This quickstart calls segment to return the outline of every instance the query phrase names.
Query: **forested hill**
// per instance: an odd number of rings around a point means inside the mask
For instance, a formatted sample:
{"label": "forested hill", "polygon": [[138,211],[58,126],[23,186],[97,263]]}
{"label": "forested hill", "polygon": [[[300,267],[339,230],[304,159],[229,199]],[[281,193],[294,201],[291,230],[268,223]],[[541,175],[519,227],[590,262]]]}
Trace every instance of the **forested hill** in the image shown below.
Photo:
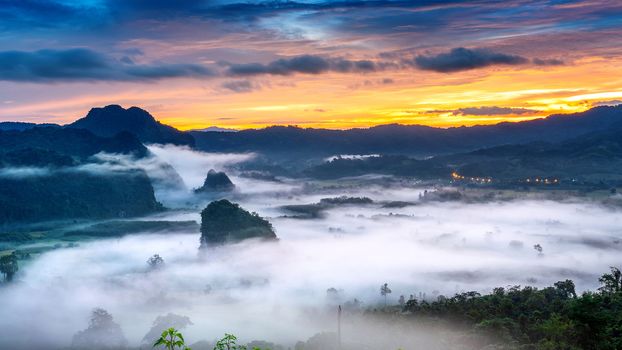
{"label": "forested hill", "polygon": [[10,227],[15,224],[68,219],[93,219],[127,217],[149,214],[161,210],[161,205],[156,201],[151,181],[143,171],[107,171],[102,165],[100,171],[89,171],[83,166],[99,162],[92,156],[102,152],[120,154],[138,158],[147,156],[149,152],[141,142],[132,134],[123,132],[111,137],[99,137],[86,130],[54,127],[36,127],[21,131],[0,131],[0,209],[0,228]]}
{"label": "forested hill", "polygon": [[[547,118],[521,122],[508,122],[492,125],[450,128],[446,129],[417,125],[388,124],[367,128],[341,130],[302,128],[291,126],[275,126],[262,129],[250,129],[237,132],[208,131],[202,130],[184,132],[159,122],[149,112],[137,107],[124,108],[116,104],[100,108],[93,108],[85,117],[63,127],[74,129],[85,129],[100,137],[112,137],[121,132],[129,132],[143,143],[186,145],[208,152],[255,152],[272,155],[309,156],[318,157],[340,154],[399,154],[415,156],[428,156],[470,151],[493,146],[534,142],[556,143],[591,133],[612,130],[622,130],[622,105],[596,107],[581,113],[552,115]],[[2,123],[0,129],[18,130],[33,129],[36,125],[29,123]]]}
{"label": "forested hill", "polygon": [[321,156],[340,154],[402,154],[423,156],[461,152],[500,145],[532,142],[536,141],[559,142],[589,133],[613,129],[622,130],[622,105],[597,107],[581,113],[562,115],[553,115],[543,119],[513,123],[503,123],[486,126],[462,127],[443,129],[417,125],[385,125],[362,129],[337,130],[319,129],[307,129],[291,126],[276,126],[263,129],[253,129],[232,133],[195,131],[191,133],[196,141],[196,147],[202,150],[217,152],[257,152],[271,154],[296,153]]}

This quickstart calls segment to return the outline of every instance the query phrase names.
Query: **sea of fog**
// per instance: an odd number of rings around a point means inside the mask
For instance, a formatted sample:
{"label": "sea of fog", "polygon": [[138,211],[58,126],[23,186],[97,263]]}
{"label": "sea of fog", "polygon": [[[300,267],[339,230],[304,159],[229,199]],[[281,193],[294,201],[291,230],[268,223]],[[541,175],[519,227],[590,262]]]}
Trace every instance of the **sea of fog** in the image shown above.
{"label": "sea of fog", "polygon": [[[81,243],[78,247],[53,250],[22,266],[14,284],[0,289],[0,343],[7,344],[18,334],[33,338],[21,343],[68,346],[75,332],[86,328],[91,310],[98,306],[109,311],[120,325],[132,345],[139,345],[156,317],[171,312],[189,317],[194,324],[184,329],[187,343],[215,339],[226,332],[237,334],[244,340],[262,339],[291,345],[322,331],[335,331],[334,313],[336,305],[358,299],[364,308],[385,304],[379,292],[381,284],[387,283],[392,290],[388,302],[396,305],[399,295],[422,297],[432,300],[439,296],[474,290],[486,292],[497,286],[526,285],[547,286],[559,280],[573,279],[580,291],[597,289],[598,276],[620,263],[622,214],[588,202],[517,201],[476,204],[419,202],[419,194],[426,189],[413,186],[396,187],[366,186],[309,193],[300,181],[266,182],[231,175],[238,191],[231,198],[244,208],[259,213],[272,223],[279,238],[278,242],[249,241],[213,248],[199,254],[199,232],[167,234],[140,234]],[[154,153],[177,169],[189,189],[199,186],[208,168],[224,169],[253,155],[213,155],[163,147],[150,147]],[[337,207],[327,211],[322,219],[290,219],[279,206],[319,202],[320,198],[342,196],[368,196],[376,202],[392,200],[413,201],[414,205],[398,208],[384,208],[379,204]],[[158,220],[200,220],[201,203],[193,209],[179,210],[158,216]],[[165,267],[154,272],[149,269],[145,261],[156,252],[164,258]],[[184,197],[161,192],[159,199]],[[329,287],[338,290],[338,294],[326,294]],[[543,248],[540,253],[534,247],[537,243]]]}

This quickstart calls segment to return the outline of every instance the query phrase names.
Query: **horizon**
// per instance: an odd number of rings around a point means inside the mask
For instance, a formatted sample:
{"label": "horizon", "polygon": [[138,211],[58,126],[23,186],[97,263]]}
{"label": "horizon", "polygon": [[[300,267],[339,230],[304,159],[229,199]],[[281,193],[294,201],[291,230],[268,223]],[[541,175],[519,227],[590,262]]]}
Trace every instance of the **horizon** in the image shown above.
{"label": "horizon", "polygon": [[[254,127],[250,126],[245,128],[228,127],[223,125],[209,125],[198,128],[184,129],[170,125],[181,131],[189,132],[196,131],[203,131],[210,128],[222,129],[226,132],[227,130],[232,131],[259,130],[276,127],[291,127],[306,130],[330,130],[343,131],[361,129],[371,129],[376,127],[391,126],[416,127],[428,127],[436,129],[451,129],[453,128],[493,126],[505,123],[517,123],[541,119],[546,119],[553,116],[567,116],[600,107],[618,107],[622,104],[617,104],[594,106],[588,109],[579,112],[559,113],[550,114],[544,116],[518,120],[505,120],[489,123],[466,125],[437,126],[433,125],[396,123],[377,124],[366,126],[357,126],[340,128],[320,127],[292,124],[266,124]],[[85,118],[89,112],[72,120],[64,124],[58,124],[42,120],[34,123],[41,125],[53,125],[66,126],[80,119]],[[139,106],[131,106],[127,107],[116,104],[112,104],[120,107],[126,110],[130,108],[138,108],[150,114],[155,120],[164,124],[168,125],[149,111]],[[0,120],[0,123],[32,123],[33,122],[14,120]],[[112,105],[110,105],[92,108],[104,108]]]}
{"label": "horizon", "polygon": [[622,4],[599,0],[583,1],[525,1],[518,3],[443,1],[336,1],[302,0],[297,2],[235,1],[187,1],[179,4],[142,2],[122,3],[111,0],[76,1],[56,0],[45,3],[9,1],[4,10],[0,56],[0,92],[0,121],[48,122],[65,124],[77,119],[90,107],[113,104],[141,106],[162,122],[184,131],[212,126],[243,129],[282,125],[332,129],[362,128],[388,124],[420,125],[442,127],[484,125],[541,118],[551,114],[580,112],[599,105],[622,102],[622,81],[614,75],[622,60],[622,47],[617,30],[622,18]]}

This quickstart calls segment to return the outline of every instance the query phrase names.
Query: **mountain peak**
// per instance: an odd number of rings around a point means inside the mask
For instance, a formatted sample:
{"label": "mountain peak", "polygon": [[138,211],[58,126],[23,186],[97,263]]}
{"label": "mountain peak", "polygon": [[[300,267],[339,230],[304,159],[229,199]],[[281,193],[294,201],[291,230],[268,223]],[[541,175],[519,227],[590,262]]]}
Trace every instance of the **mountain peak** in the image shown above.
{"label": "mountain peak", "polygon": [[190,135],[174,128],[170,126],[159,123],[150,113],[138,107],[131,107],[126,109],[119,105],[114,105],[92,108],[85,117],[78,120],[66,127],[86,129],[99,136],[110,137],[122,132],[128,132],[134,134],[142,143],[151,143],[185,145],[194,145],[194,138]]}

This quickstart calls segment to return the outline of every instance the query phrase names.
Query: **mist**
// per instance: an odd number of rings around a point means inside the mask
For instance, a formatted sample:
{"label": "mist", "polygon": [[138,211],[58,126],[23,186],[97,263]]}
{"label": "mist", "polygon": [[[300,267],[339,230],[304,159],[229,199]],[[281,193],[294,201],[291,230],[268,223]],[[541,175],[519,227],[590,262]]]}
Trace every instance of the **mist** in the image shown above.
{"label": "mist", "polygon": [[[187,343],[216,339],[226,332],[237,334],[244,342],[259,339],[290,346],[321,332],[335,332],[335,305],[360,300],[362,309],[383,304],[378,288],[387,282],[393,291],[388,297],[390,304],[396,304],[400,295],[413,295],[435,301],[437,296],[475,290],[484,293],[500,286],[531,285],[542,287],[564,279],[574,279],[578,291],[597,289],[599,275],[620,262],[622,216],[619,211],[585,201],[520,200],[477,204],[421,202],[419,196],[427,188],[412,186],[352,186],[347,189],[307,190],[300,181],[284,179],[280,182],[259,181],[241,176],[233,166],[253,158],[248,154],[209,154],[172,146],[149,146],[155,157],[136,165],[155,177],[162,163],[170,164],[183,180],[186,189],[161,189],[155,193],[164,203],[207,203],[206,199],[196,198],[189,189],[200,186],[208,169],[226,170],[236,185],[236,191],[228,196],[246,209],[257,212],[272,223],[279,238],[277,242],[249,241],[211,248],[199,254],[199,232],[167,234],[148,233],[80,243],[77,247],[57,249],[43,254],[20,267],[15,283],[0,290],[0,346],[20,346],[36,348],[70,347],[73,334],[86,328],[91,309],[101,307],[110,312],[123,330],[131,346],[139,346],[155,318],[171,312],[189,317],[193,324],[183,330]],[[388,324],[375,320],[363,321],[354,313],[345,315],[344,340],[391,334],[391,340],[372,348],[389,346],[408,348],[416,337],[420,345],[432,340],[434,334],[424,328],[404,330],[401,324],[389,329]],[[315,203],[322,198],[342,196],[369,196],[375,204],[329,208],[320,219],[294,219],[281,205]],[[200,205],[157,216],[158,220],[200,220]],[[149,270],[146,260],[154,254],[159,254],[165,261],[163,269]],[[401,208],[385,208],[382,201],[397,200],[413,203]],[[14,334],[37,334],[36,338],[16,339]],[[328,288],[339,290],[337,295],[327,296]],[[542,247],[541,253],[533,248],[537,243]],[[117,158],[116,165],[126,167]]]}

